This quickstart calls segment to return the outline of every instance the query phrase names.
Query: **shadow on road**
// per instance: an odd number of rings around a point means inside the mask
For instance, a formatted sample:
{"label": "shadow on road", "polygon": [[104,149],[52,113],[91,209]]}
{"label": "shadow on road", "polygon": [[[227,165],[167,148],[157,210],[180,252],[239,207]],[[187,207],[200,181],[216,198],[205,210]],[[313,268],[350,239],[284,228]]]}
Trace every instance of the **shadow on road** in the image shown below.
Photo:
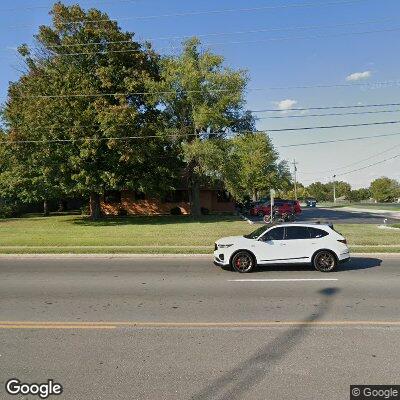
{"label": "shadow on road", "polygon": [[[346,271],[366,269],[378,267],[381,265],[382,261],[381,259],[370,257],[352,257],[350,261],[346,263],[339,264],[335,272],[341,272]],[[273,264],[269,265],[259,265],[253,273],[261,272],[274,271],[314,271],[314,268],[308,264]]]}
{"label": "shadow on road", "polygon": [[339,292],[338,288],[332,287],[323,289],[319,291],[322,297],[318,310],[313,312],[309,317],[302,321],[301,325],[295,326],[278,337],[271,342],[260,348],[250,357],[222,375],[214,380],[198,393],[191,397],[192,400],[217,399],[226,400],[245,398],[247,392],[254,386],[263,380],[270,370],[281,359],[297,345],[306,334],[309,327],[306,322],[310,323],[320,319],[325,315],[329,308],[334,296]]}
{"label": "shadow on road", "polygon": [[341,264],[339,265],[337,270],[338,272],[345,271],[357,270],[373,268],[381,266],[382,260],[378,258],[368,257],[352,257],[352,258],[349,263]]}

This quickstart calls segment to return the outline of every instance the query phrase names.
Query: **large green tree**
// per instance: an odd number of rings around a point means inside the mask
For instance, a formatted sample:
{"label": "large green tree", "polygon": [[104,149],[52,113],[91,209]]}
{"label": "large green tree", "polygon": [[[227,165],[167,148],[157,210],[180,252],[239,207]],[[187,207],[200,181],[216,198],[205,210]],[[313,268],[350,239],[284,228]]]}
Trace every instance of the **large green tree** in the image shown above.
{"label": "large green tree", "polygon": [[[147,44],[143,46],[134,40],[132,33],[124,32],[105,14],[93,8],[86,12],[76,5],[70,7],[57,2],[51,11],[53,26],[41,26],[36,37],[37,46],[34,50],[22,45],[20,52],[26,59],[27,70],[18,81],[10,85],[9,96],[4,112],[8,136],[13,153],[20,153],[22,157],[18,166],[22,173],[16,175],[26,177],[32,185],[23,185],[30,196],[44,199],[59,192],[86,194],[90,199],[91,217],[98,218],[100,214],[100,195],[107,189],[132,189],[154,192],[169,188],[177,166],[176,145],[170,140],[162,126],[161,111],[148,101],[143,93],[150,82],[159,80],[158,57]],[[39,143],[19,143],[23,140],[37,140]],[[132,136],[136,139],[121,139]]]}
{"label": "large green tree", "polygon": [[189,161],[196,159],[199,174],[223,182],[227,190],[238,200],[243,200],[250,197],[255,200],[261,195],[269,194],[270,189],[285,190],[290,186],[291,177],[286,161],[278,162],[278,156],[268,136],[261,132],[246,132],[227,139],[223,138],[203,140],[198,139],[186,145],[184,149]]}
{"label": "large green tree", "polygon": [[371,182],[370,189],[372,196],[376,201],[381,202],[386,202],[393,201],[395,198],[400,197],[400,187],[399,182],[393,179],[386,177],[380,177]]}
{"label": "large green tree", "polygon": [[206,149],[199,150],[199,139],[204,142],[206,138],[213,139],[226,136],[238,131],[251,129],[255,126],[253,117],[243,109],[244,103],[244,91],[247,80],[246,73],[241,70],[234,70],[224,66],[224,58],[207,50],[201,51],[199,39],[193,38],[184,43],[183,50],[179,56],[169,56],[162,58],[160,70],[160,81],[150,80],[147,85],[148,89],[152,93],[149,97],[153,104],[163,109],[167,131],[177,136],[177,141],[187,143],[182,147],[186,165],[184,172],[189,184],[192,215],[196,216],[200,215],[199,189],[201,181],[204,177],[201,173],[200,161]]}
{"label": "large green tree", "polygon": [[324,184],[319,181],[315,182],[314,182],[307,187],[307,192],[309,196],[314,198],[318,200],[319,201],[327,201],[332,200],[333,196],[333,191],[331,191],[329,186],[326,184]]}
{"label": "large green tree", "polygon": [[371,197],[371,193],[369,189],[367,188],[361,188],[357,189],[351,190],[349,197],[350,200],[356,202],[358,202],[362,200],[366,200],[370,198]]}

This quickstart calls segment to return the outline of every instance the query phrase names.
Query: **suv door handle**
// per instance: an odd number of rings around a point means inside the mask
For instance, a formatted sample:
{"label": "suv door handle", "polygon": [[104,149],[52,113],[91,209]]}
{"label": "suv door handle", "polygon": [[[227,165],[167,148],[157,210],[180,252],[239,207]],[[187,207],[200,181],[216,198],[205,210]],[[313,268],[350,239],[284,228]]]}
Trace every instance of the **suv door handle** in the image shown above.
{"label": "suv door handle", "polygon": [[280,243],[280,246],[286,246],[286,243]]}

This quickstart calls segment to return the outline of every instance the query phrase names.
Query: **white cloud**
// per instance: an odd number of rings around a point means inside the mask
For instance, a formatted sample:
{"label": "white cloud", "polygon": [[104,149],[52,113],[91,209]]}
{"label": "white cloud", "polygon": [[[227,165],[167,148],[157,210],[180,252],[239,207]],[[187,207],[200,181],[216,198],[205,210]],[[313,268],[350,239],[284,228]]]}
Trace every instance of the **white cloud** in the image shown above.
{"label": "white cloud", "polygon": [[346,77],[346,81],[356,81],[364,79],[367,79],[371,77],[372,73],[371,71],[365,71],[363,72],[356,72],[351,74]]}
{"label": "white cloud", "polygon": [[293,106],[297,104],[297,101],[292,99],[287,99],[280,101],[276,103],[279,109],[282,110],[290,110]]}

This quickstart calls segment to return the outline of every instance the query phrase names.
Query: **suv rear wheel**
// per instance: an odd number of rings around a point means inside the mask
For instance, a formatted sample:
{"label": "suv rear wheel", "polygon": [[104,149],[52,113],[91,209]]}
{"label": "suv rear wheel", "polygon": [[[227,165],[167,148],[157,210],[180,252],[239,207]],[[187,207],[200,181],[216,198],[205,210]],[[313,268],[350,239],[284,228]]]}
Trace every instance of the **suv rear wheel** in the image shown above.
{"label": "suv rear wheel", "polygon": [[247,273],[252,271],[255,266],[255,262],[254,258],[249,252],[245,251],[240,251],[235,254],[234,255],[231,260],[231,265],[234,270],[240,273]]}
{"label": "suv rear wheel", "polygon": [[334,270],[336,268],[337,264],[337,260],[335,256],[331,251],[325,250],[321,250],[316,253],[313,259],[313,264],[315,269],[322,272],[330,272]]}

